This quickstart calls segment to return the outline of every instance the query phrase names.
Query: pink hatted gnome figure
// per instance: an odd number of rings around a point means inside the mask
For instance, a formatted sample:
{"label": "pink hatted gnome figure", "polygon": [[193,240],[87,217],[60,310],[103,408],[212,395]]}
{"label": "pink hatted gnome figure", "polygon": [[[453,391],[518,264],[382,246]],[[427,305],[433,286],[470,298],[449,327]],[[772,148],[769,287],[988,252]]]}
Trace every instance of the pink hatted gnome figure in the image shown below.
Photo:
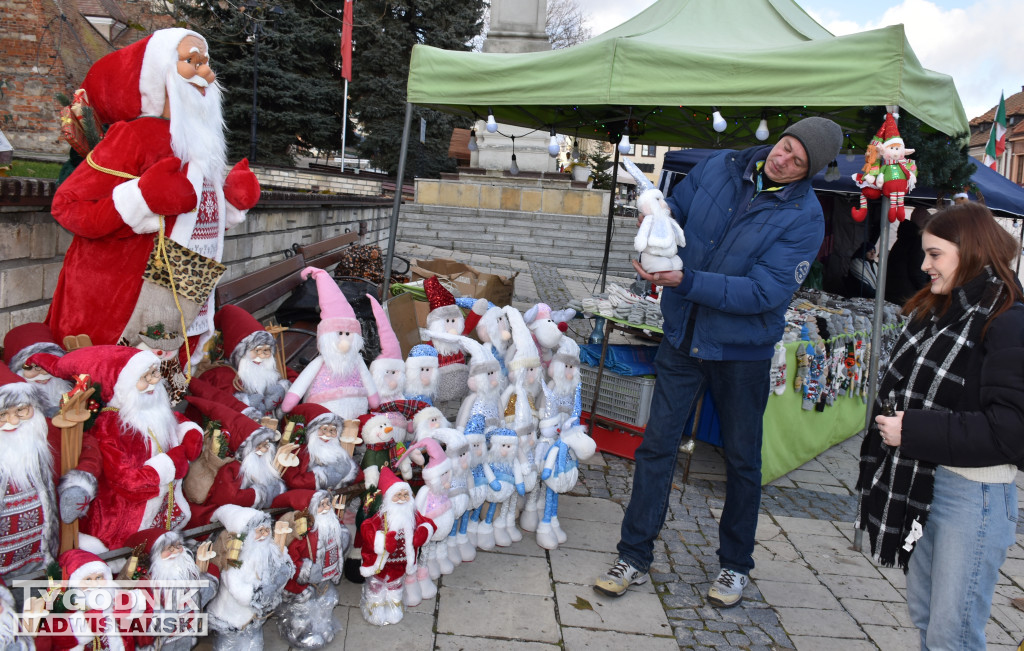
{"label": "pink hatted gnome figure", "polygon": [[411,349],[405,363],[406,380],[405,389],[407,399],[420,401],[432,406],[437,393],[439,369],[438,352],[434,347],[428,344],[417,344]]}
{"label": "pink hatted gnome figure", "polygon": [[462,347],[470,353],[468,386],[469,394],[464,398],[456,419],[456,427],[464,428],[470,417],[476,414],[482,414],[489,426],[499,426],[503,421],[501,410],[501,396],[503,377],[500,365],[493,355],[490,348],[467,337],[462,337]]}
{"label": "pink hatted gnome figure", "polygon": [[59,357],[64,355],[65,351],[58,343],[47,325],[34,322],[20,325],[13,328],[3,337],[3,360],[13,372],[31,384],[39,386],[46,395],[53,408],[58,407],[63,394],[71,390],[73,383],[62,378],[54,377],[38,366],[26,364],[27,358],[36,353],[49,353]]}
{"label": "pink hatted gnome figure", "polygon": [[276,362],[276,343],[273,336],[247,311],[234,305],[226,305],[216,312],[213,323],[221,333],[224,353],[229,359],[230,366],[216,366],[200,375],[201,380],[212,384],[223,391],[233,394],[238,400],[255,409],[258,417],[266,416],[281,418],[281,404],[290,385],[288,379],[282,378]]}
{"label": "pink hatted gnome figure", "polygon": [[376,514],[362,523],[359,529],[362,554],[360,573],[366,579],[363,585],[360,608],[366,622],[380,626],[399,623],[404,616],[404,588],[407,575],[415,576],[417,571],[416,558],[417,550],[431,538],[436,529],[433,522],[417,511],[409,485],[399,479],[386,467],[381,471],[379,486],[382,495],[381,506]]}
{"label": "pink hatted gnome figure", "polygon": [[276,612],[279,632],[292,648],[304,651],[322,648],[331,643],[343,626],[334,618],[333,611],[339,600],[336,587],[342,577],[342,561],[350,544],[351,533],[340,521],[334,505],[336,499],[340,505],[340,498],[332,498],[328,491],[293,490],[281,496],[273,506],[287,506],[294,510],[281,519],[291,522],[290,527],[296,528],[285,550],[295,566],[294,574],[285,586],[284,602]]}
{"label": "pink hatted gnome figure", "polygon": [[303,279],[312,276],[316,279],[322,321],[317,325],[317,342],[320,355],[308,364],[292,385],[285,397],[282,407],[283,412],[290,412],[302,399],[323,405],[346,420],[356,418],[379,405],[379,397],[376,385],[360,353],[364,343],[361,326],[340,288],[325,270],[307,266],[302,272]]}
{"label": "pink hatted gnome figure", "polygon": [[380,403],[405,399],[406,365],[401,353],[400,344],[387,316],[379,303],[371,297],[371,305],[378,331],[381,352],[370,364],[369,369],[377,388]]}
{"label": "pink hatted gnome figure", "polygon": [[553,310],[545,303],[538,303],[527,310],[523,317],[524,321],[531,331],[540,353],[543,366],[547,368],[568,327],[568,323],[575,315],[575,310],[569,308],[562,310]]}
{"label": "pink hatted gnome figure", "polygon": [[890,202],[888,214],[889,223],[905,220],[904,196],[913,190],[916,184],[917,170],[914,160],[906,158],[916,150],[907,148],[899,133],[893,113],[887,113],[883,127],[882,143],[878,146],[881,160],[879,172],[875,182],[881,190],[883,196],[889,197]]}
{"label": "pink hatted gnome figure", "polygon": [[443,287],[435,275],[424,280],[424,289],[428,299],[430,308],[426,321],[426,330],[432,344],[438,352],[438,379],[437,400],[444,401],[456,399],[461,400],[467,393],[468,370],[465,357],[459,343],[435,339],[434,335],[439,333],[454,336],[467,335],[473,331],[480,319],[485,314],[488,305],[486,299],[477,299],[468,315],[464,316],[450,291]]}
{"label": "pink hatted gnome figure", "polygon": [[[464,561],[460,547],[459,529],[462,524],[461,542],[468,546],[468,539],[465,527],[468,522],[468,514],[471,501],[469,486],[470,477],[471,455],[467,438],[461,430],[449,428],[439,428],[431,431],[430,438],[438,441],[444,445],[444,452],[451,464],[451,485],[448,493],[452,510],[452,526],[444,546],[444,553],[439,552],[435,557],[439,574],[450,574],[455,567]],[[428,558],[428,564],[434,577],[433,569]]]}
{"label": "pink hatted gnome figure", "polygon": [[59,358],[43,353],[31,356],[27,362],[37,364],[52,374],[66,378],[87,374],[101,387],[101,401],[108,407],[100,412],[90,430],[101,453],[100,466],[90,473],[98,479],[96,496],[84,517],[80,519],[79,546],[99,553],[122,547],[126,538],[137,531],[154,527],[181,531],[190,520],[191,512],[182,492],[182,480],[188,472],[190,462],[198,458],[203,446],[203,434],[199,426],[172,410],[160,373],[160,362],[153,353],[123,346],[90,346],[77,349]]}
{"label": "pink hatted gnome figure", "polygon": [[286,585],[295,573],[295,565],[285,549],[286,536],[292,531],[284,521],[272,523],[271,516],[263,511],[235,505],[223,505],[213,513],[212,521],[222,524],[224,529],[219,540],[227,541],[227,557],[219,560],[221,586],[207,609],[210,629],[215,633],[213,647],[215,651],[263,649],[263,623],[281,603]]}
{"label": "pink hatted gnome figure", "polygon": [[417,569],[415,575],[407,575],[405,581],[404,603],[408,606],[415,606],[423,600],[430,600],[438,593],[435,582],[440,575],[440,559],[448,565],[446,542],[454,522],[454,514],[449,496],[452,477],[452,465],[438,441],[432,438],[427,438],[412,445],[406,453],[407,457],[415,455],[422,459],[426,452],[422,474],[425,484],[416,493],[415,501],[417,512],[434,523],[435,530],[426,543],[419,549]]}

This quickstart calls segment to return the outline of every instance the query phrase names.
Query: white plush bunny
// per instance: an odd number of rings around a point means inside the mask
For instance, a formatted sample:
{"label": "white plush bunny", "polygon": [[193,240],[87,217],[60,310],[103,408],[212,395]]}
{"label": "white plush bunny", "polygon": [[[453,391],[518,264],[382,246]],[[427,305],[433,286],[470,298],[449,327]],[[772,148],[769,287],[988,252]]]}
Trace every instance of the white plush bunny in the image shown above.
{"label": "white plush bunny", "polygon": [[684,267],[677,253],[679,247],[685,246],[685,238],[683,230],[673,217],[661,191],[655,188],[651,188],[642,192],[637,201],[638,210],[645,216],[634,239],[634,248],[640,255],[640,266],[649,273],[680,270]]}

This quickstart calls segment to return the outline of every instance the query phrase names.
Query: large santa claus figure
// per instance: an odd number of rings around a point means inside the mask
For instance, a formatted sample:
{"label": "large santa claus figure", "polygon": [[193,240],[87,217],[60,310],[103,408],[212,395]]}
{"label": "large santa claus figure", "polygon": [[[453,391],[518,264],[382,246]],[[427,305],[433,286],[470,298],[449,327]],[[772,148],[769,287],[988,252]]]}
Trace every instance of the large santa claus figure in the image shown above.
{"label": "large santa claus figure", "polygon": [[72,388],[72,383],[60,378],[55,378],[37,365],[26,365],[27,358],[36,353],[48,353],[63,357],[65,352],[55,339],[48,326],[42,323],[33,322],[20,325],[8,331],[3,340],[3,360],[13,372],[33,384],[40,386],[48,398],[52,408],[59,407],[61,396]]}
{"label": "large santa claus figure", "polygon": [[352,483],[359,471],[359,467],[342,445],[340,436],[345,430],[344,420],[324,407],[313,403],[302,403],[286,417],[285,424],[295,423],[291,441],[298,441],[300,432],[304,442],[295,451],[299,464],[285,469],[283,480],[289,489],[308,489],[337,490]]}
{"label": "large santa claus figure", "polygon": [[[161,29],[143,40],[101,58],[91,68],[82,85],[100,122],[111,125],[102,140],[55,193],[51,211],[56,220],[73,235],[46,320],[59,341],[67,335],[88,334],[94,344],[136,343],[139,332],[156,323],[177,324],[183,319],[178,307],[183,303],[142,277],[160,234],[206,259],[221,260],[225,229],[240,224],[259,198],[259,185],[244,159],[225,177],[225,149],[220,90],[209,62],[208,45],[202,36],[184,28]],[[212,333],[212,291],[206,299],[198,298],[186,321],[189,349],[194,361],[201,357],[202,344]]]}
{"label": "large santa claus figure", "polygon": [[86,374],[101,387],[101,400],[105,406],[89,431],[95,438],[101,457],[97,468],[86,469],[98,479],[96,496],[80,521],[79,543],[82,548],[98,553],[122,547],[127,537],[138,531],[154,527],[179,531],[188,523],[191,512],[182,492],[181,484],[191,462],[202,452],[203,436],[198,426],[172,410],[160,373],[160,362],[153,353],[123,346],[92,346],[77,349],[60,358],[43,353],[33,355],[28,361],[39,365],[54,375],[65,378]]}

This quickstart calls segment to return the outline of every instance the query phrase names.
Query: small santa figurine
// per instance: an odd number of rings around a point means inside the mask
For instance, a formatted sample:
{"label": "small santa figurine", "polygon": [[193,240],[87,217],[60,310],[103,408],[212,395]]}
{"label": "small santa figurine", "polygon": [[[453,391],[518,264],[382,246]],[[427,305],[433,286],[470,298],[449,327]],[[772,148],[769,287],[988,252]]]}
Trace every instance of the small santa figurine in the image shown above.
{"label": "small santa figurine", "polygon": [[[153,256],[177,244],[201,258],[219,262],[223,254],[225,229],[243,223],[247,211],[259,201],[260,185],[243,158],[225,177],[226,148],[221,111],[221,92],[209,63],[208,43],[198,33],[180,28],[158,30],[142,40],[102,57],[91,68],[81,84],[100,123],[111,125],[100,142],[55,193],[51,211],[55,219],[74,235],[60,274],[46,321],[59,341],[69,335],[88,334],[95,345],[136,344],[139,332],[156,323],[172,324],[181,321],[184,298],[144,278]],[[187,348],[194,364],[201,360],[204,342],[213,335],[213,292],[205,298],[196,294],[186,320]]]}
{"label": "small santa figurine", "polygon": [[345,428],[344,420],[324,407],[313,403],[302,403],[290,412],[284,422],[286,432],[290,423],[294,424],[289,442],[298,444],[295,454],[298,458],[298,464],[285,469],[283,479],[289,489],[317,489],[334,491],[352,483],[358,473],[359,467],[342,445],[340,437]]}
{"label": "small santa figurine", "polygon": [[382,495],[381,505],[377,513],[362,523],[359,529],[362,553],[361,573],[366,579],[362,589],[360,607],[365,620],[379,626],[398,623],[404,617],[403,586],[406,575],[416,575],[416,551],[429,540],[436,530],[435,524],[417,511],[409,485],[399,480],[388,468],[381,470],[379,485]]}
{"label": "small santa figurine", "polygon": [[411,349],[405,363],[406,380],[405,391],[407,399],[420,401],[432,406],[437,393],[438,379],[438,351],[432,346],[428,344],[418,344]]}
{"label": "small santa figurine", "polygon": [[284,602],[277,612],[279,631],[292,649],[319,649],[330,643],[343,628],[334,618],[332,612],[339,599],[335,588],[342,576],[342,561],[349,547],[351,534],[341,523],[329,492],[322,490],[294,490],[275,501],[274,507],[286,506],[294,510],[284,518],[294,530],[290,536],[287,552],[295,567],[295,573],[285,586],[286,593]]}
{"label": "small santa figurine", "polygon": [[140,530],[156,527],[178,531],[188,523],[191,513],[180,486],[191,462],[202,452],[203,436],[200,427],[172,410],[160,371],[160,362],[153,353],[123,346],[92,346],[74,350],[60,358],[44,353],[35,354],[28,359],[55,375],[66,378],[87,374],[101,387],[101,402],[107,406],[98,415],[90,431],[95,438],[102,461],[88,473],[99,479],[96,494],[86,515],[80,519],[79,545],[99,553],[122,547],[128,536]]}
{"label": "small santa figurine", "polygon": [[361,326],[343,293],[334,280],[325,270],[307,266],[301,274],[304,279],[313,276],[316,280],[322,321],[317,325],[317,344],[320,355],[308,364],[289,389],[282,405],[283,412],[289,412],[302,400],[323,405],[346,420],[356,418],[379,405],[378,391],[370,373],[360,354],[364,343]]}
{"label": "small santa figurine", "polygon": [[259,415],[280,418],[281,414],[281,404],[291,382],[282,377],[276,362],[277,345],[272,335],[250,314],[242,308],[232,305],[225,305],[215,314],[214,323],[222,338],[223,350],[229,365],[214,366],[199,377],[226,392],[233,393],[235,397],[249,407],[253,407]]}
{"label": "small santa figurine", "polygon": [[[44,412],[49,404],[40,385],[28,382],[12,373],[5,364],[0,365],[0,478],[0,579],[8,579],[44,568],[56,559],[60,540],[54,454],[51,450],[50,430]],[[57,454],[60,449],[59,434],[55,439]]]}
{"label": "small santa figurine", "polygon": [[281,602],[285,586],[294,574],[295,566],[285,550],[285,539],[290,530],[286,523],[278,522],[273,529],[270,515],[255,509],[233,505],[218,507],[211,520],[225,527],[214,546],[219,564],[221,584],[216,595],[207,608],[210,628],[216,634],[213,649],[263,649],[263,624]]}
{"label": "small santa figurine", "polygon": [[[197,615],[210,603],[219,586],[219,570],[208,562],[216,556],[209,541],[200,545],[195,554],[185,545],[181,534],[156,528],[139,531],[128,538],[125,545],[134,551],[123,571],[129,579],[149,580],[148,590],[153,606],[152,616],[157,630],[172,631],[170,635],[159,637],[159,648],[163,651],[187,651],[197,644],[199,638],[188,633],[200,632],[198,621],[190,616]],[[182,622],[191,622],[192,627],[181,630]],[[166,620],[166,626],[155,623]],[[134,568],[132,572],[124,572],[130,567]]]}
{"label": "small santa figurine", "polygon": [[212,481],[205,501],[201,504],[191,504],[192,526],[207,524],[214,511],[222,505],[231,504],[256,508],[268,508],[275,498],[286,490],[286,485],[282,478],[283,469],[299,462],[294,452],[297,445],[289,444],[276,448],[275,441],[279,435],[277,431],[261,425],[223,405],[191,396],[186,399],[208,419],[219,423],[220,436],[224,439],[229,454],[234,460],[221,466]]}
{"label": "small santa figurine", "polygon": [[180,362],[179,355],[184,339],[179,332],[161,323],[155,323],[140,330],[134,345],[137,349],[151,351],[161,362],[161,373],[166,381],[168,393],[172,403],[178,403],[188,391],[189,379],[183,371]]}
{"label": "small santa figurine", "polygon": [[[435,275],[424,281],[423,285],[429,304],[429,311],[426,320],[426,334],[431,338],[430,342],[438,352],[438,382],[437,397],[438,401],[461,400],[467,393],[468,370],[465,357],[459,343],[449,338],[470,334],[487,310],[488,305],[486,299],[478,299],[468,315],[464,316],[450,291],[443,287]],[[445,334],[450,337],[445,340],[435,338],[435,334]]]}
{"label": "small santa figurine", "polygon": [[[74,597],[64,593],[59,599],[64,606],[69,601],[84,604],[84,610],[72,610],[68,613],[50,613],[40,630],[63,631],[63,633],[44,637],[54,650],[103,649],[113,651],[134,651],[139,637],[121,633],[132,629],[144,630],[144,621],[133,621],[135,617],[144,618],[146,611],[146,598],[141,590],[121,591],[116,588],[110,568],[96,555],[82,549],[73,549],[62,553],[58,561],[62,575],[63,588],[67,591],[73,591]],[[56,619],[69,620],[58,623]]]}
{"label": "small santa figurine", "polygon": [[26,363],[29,357],[36,353],[48,353],[59,357],[64,355],[65,351],[58,343],[47,325],[42,323],[32,322],[13,327],[5,336],[3,342],[3,362],[15,373],[31,383],[41,387],[46,396],[51,409],[55,409],[60,405],[61,397],[73,387],[72,382],[53,376],[37,365]]}

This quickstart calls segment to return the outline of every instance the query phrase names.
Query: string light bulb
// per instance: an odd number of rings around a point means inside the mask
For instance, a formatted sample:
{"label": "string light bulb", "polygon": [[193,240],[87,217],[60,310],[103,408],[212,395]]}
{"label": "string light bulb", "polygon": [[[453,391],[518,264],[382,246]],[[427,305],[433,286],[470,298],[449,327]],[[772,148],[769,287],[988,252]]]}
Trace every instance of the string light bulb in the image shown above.
{"label": "string light bulb", "polygon": [[765,114],[763,112],[758,126],[755,132],[755,136],[757,140],[762,141],[766,140],[770,135]]}
{"label": "string light bulb", "polygon": [[550,133],[550,137],[549,144],[547,149],[550,157],[554,158],[560,154],[561,148],[556,136],[554,128],[552,128]]}
{"label": "string light bulb", "polygon": [[493,113],[490,108],[486,123],[486,129],[489,133],[493,133],[497,132],[498,126],[495,120]]}
{"label": "string light bulb", "polygon": [[468,149],[470,152],[474,152],[478,151],[478,146],[476,134],[476,130],[472,129],[468,145]]}
{"label": "string light bulb", "polygon": [[518,175],[520,170],[518,166],[515,151],[515,136],[511,136],[512,144],[512,148],[511,161],[509,169],[509,173],[514,176]]}
{"label": "string light bulb", "polygon": [[617,146],[618,150],[620,154],[625,155],[629,154],[631,146],[628,134],[623,134]]}
{"label": "string light bulb", "polygon": [[727,127],[727,121],[723,117],[720,112],[717,108],[713,108],[713,112],[712,116],[713,122],[713,129],[717,132],[724,132]]}

